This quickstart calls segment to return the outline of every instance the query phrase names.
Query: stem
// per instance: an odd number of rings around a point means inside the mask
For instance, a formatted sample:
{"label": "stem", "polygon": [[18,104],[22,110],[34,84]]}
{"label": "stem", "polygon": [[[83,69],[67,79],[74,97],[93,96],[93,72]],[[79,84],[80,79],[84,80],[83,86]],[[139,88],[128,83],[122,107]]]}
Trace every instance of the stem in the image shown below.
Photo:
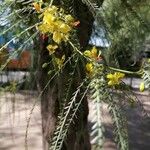
{"label": "stem", "polygon": [[51,0],[49,6],[52,6],[54,0]]}
{"label": "stem", "polygon": [[76,47],[74,45],[69,39],[67,39],[69,43],[75,51],[76,51],[81,55],[85,57],[83,53]]}
{"label": "stem", "polygon": [[18,38],[22,35],[26,33],[26,31],[27,33],[29,29],[30,30],[40,24],[41,23],[37,23],[33,25],[25,29],[25,30],[18,34],[9,41],[4,45],[0,48],[0,52],[1,51],[4,49],[2,48],[6,48],[12,41],[17,39]]}
{"label": "stem", "polygon": [[92,59],[86,56],[76,47],[74,45],[67,37],[68,42],[76,52],[80,54],[82,56],[89,61],[94,61]]}
{"label": "stem", "polygon": [[142,74],[142,70],[140,70],[136,72],[129,71],[116,68],[112,67],[110,67],[108,68],[115,71],[122,72],[128,74],[134,74],[141,75]]}

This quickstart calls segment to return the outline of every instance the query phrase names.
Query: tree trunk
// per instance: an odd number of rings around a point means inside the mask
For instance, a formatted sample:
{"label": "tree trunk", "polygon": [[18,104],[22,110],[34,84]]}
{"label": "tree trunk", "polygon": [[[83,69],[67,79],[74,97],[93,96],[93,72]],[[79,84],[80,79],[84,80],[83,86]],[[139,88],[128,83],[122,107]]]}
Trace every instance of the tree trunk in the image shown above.
{"label": "tree trunk", "polygon": [[[55,127],[57,116],[59,112],[59,98],[61,98],[64,92],[64,85],[65,85],[67,81],[67,80],[63,78],[68,76],[68,72],[66,71],[58,78],[53,80],[44,91],[41,97],[41,108],[42,122],[43,142],[43,146],[44,150],[48,150],[48,147],[47,140],[51,138],[52,135],[55,128]],[[86,98],[85,98],[82,103],[82,107],[81,108],[83,113],[82,114],[78,114],[78,120],[74,121],[78,124],[74,125],[76,126],[72,125],[70,129],[66,140],[64,143],[62,150],[89,150],[91,149],[89,136],[88,131],[88,122],[87,118],[88,114],[88,103]],[[78,30],[77,32],[81,47],[84,49],[88,44],[89,39],[92,31],[93,19],[93,18],[87,7],[80,2],[77,2],[81,4],[76,5],[75,3],[76,9],[76,15],[80,21],[80,25]],[[49,56],[48,52],[46,49],[46,47],[48,43],[48,39],[46,37],[45,39],[41,39],[40,44],[42,41],[41,51],[40,49],[39,68],[38,75],[39,87],[40,91],[42,91],[48,82],[50,78],[47,74],[48,70],[41,67],[43,63],[48,62]],[[84,72],[83,72],[77,78],[82,81],[82,74],[84,74]]]}

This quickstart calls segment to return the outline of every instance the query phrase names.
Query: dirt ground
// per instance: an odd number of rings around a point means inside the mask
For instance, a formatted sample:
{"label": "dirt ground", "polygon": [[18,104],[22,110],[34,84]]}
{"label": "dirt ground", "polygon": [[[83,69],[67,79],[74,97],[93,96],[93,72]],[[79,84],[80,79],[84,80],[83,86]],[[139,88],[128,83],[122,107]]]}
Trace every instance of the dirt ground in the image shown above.
{"label": "dirt ground", "polygon": [[[24,91],[14,95],[9,93],[1,93],[0,96],[0,150],[25,150],[25,135],[27,128],[27,122],[30,115],[30,111],[33,106],[37,96],[33,93],[27,93]],[[150,150],[150,121],[147,117],[143,117],[143,115],[141,111],[141,107],[138,106],[134,108],[128,108],[126,109],[128,120],[129,136],[130,150]],[[41,125],[40,104],[38,101],[36,106],[31,117],[30,125],[28,129],[28,150],[42,150],[42,142]],[[112,122],[107,110],[107,105],[103,104],[103,117],[106,130],[105,131],[105,139],[104,150],[117,150],[115,143],[113,139],[112,129]],[[142,95],[138,95],[138,97],[141,101],[146,111],[150,113],[150,97],[149,93],[145,93]],[[92,122],[92,118],[93,118],[92,114],[94,107],[94,102],[89,102],[90,113],[89,118],[89,127]]]}
{"label": "dirt ground", "polygon": [[[136,107],[130,108],[132,107],[127,107],[125,108],[125,112],[127,115],[128,125],[129,143],[129,150],[150,150],[150,95],[148,92],[146,92],[141,95],[138,92],[137,95],[138,99],[139,99],[144,107],[145,113],[143,111],[141,106],[139,105],[134,106]],[[102,107],[102,116],[103,122],[105,129],[105,137],[104,150],[118,150],[115,143],[113,133],[113,128],[112,121],[107,108],[108,108],[106,104],[103,104]],[[94,107],[94,103],[90,101],[89,105],[90,111],[89,116],[89,120],[90,124],[93,124],[92,120],[93,116],[92,112],[93,112]],[[148,114],[146,115],[145,114],[146,113]],[[149,116],[147,116],[148,115],[149,113]]]}
{"label": "dirt ground", "polygon": [[[20,93],[18,93],[14,95],[8,93],[2,94],[0,96],[0,150],[25,150],[25,135],[27,127],[27,122],[30,115],[29,115],[34,103],[35,99],[33,92],[31,95],[24,92]],[[31,117],[30,125],[28,129],[28,150],[42,150],[42,143],[41,124],[40,106],[38,102],[35,108],[33,113]]]}

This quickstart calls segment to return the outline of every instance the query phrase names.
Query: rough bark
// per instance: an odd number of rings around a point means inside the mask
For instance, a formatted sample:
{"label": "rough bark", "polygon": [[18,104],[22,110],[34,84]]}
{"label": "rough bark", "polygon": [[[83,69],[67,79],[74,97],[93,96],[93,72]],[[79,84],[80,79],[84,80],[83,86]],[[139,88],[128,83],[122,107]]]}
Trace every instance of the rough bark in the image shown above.
{"label": "rough bark", "polygon": [[[46,141],[47,140],[51,137],[55,128],[55,125],[57,117],[59,110],[59,98],[61,98],[63,94],[64,90],[64,85],[65,85],[67,81],[67,80],[63,78],[68,76],[68,72],[66,71],[58,78],[53,80],[43,93],[41,97],[41,106],[42,122],[43,140],[43,144],[44,150],[48,150],[48,145]],[[82,103],[82,105],[81,110],[82,114],[78,114],[78,119],[74,122],[76,122],[76,126],[72,125],[69,131],[69,133],[65,142],[64,143],[62,150],[89,150],[91,149],[88,131],[88,122],[87,118],[88,114],[88,106],[87,99],[85,98]],[[87,7],[80,2],[82,4],[80,5],[75,5],[81,7],[76,8],[76,14],[80,21],[81,22],[78,31],[78,37],[82,48],[85,48],[87,45],[91,34],[93,22],[93,20],[92,16]],[[42,67],[41,67],[43,63],[48,62],[47,60],[49,59],[48,52],[46,49],[47,44],[48,40],[46,37],[45,39],[41,39],[42,44],[40,52],[38,77],[40,91],[42,91],[47,83],[50,77],[47,74],[48,69],[42,69]],[[78,77],[80,81],[81,80],[84,73],[80,73]]]}

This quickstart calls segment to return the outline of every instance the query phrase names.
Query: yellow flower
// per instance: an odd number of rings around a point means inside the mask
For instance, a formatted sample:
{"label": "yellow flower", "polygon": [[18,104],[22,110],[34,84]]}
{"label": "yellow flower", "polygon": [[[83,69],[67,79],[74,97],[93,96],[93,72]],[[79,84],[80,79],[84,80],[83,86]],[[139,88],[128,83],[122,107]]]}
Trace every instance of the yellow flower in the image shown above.
{"label": "yellow flower", "polygon": [[50,31],[51,30],[50,26],[49,26],[46,24],[41,24],[38,28],[42,33],[46,33]]}
{"label": "yellow flower", "polygon": [[86,50],[85,52],[84,50],[84,55],[88,57],[92,56],[91,55],[91,51],[90,50]]}
{"label": "yellow flower", "polygon": [[108,85],[110,86],[119,85],[120,84],[120,80],[125,76],[125,74],[118,72],[113,73],[115,74],[109,74],[107,75],[107,79],[109,79]]}
{"label": "yellow flower", "polygon": [[72,27],[67,22],[71,21],[72,19],[71,15],[66,15],[64,14],[62,8],[60,11],[56,6],[52,6],[47,8],[46,8],[43,13],[42,15],[43,17],[43,23],[38,27],[41,32],[46,33],[51,33],[53,37],[52,37],[55,43],[56,42],[58,44],[63,41],[67,41],[67,40],[69,36],[69,32],[71,31]]}
{"label": "yellow flower", "polygon": [[74,18],[70,15],[66,15],[65,18],[66,23],[69,24],[73,22],[74,20]]}
{"label": "yellow flower", "polygon": [[62,58],[55,58],[55,61],[58,67],[58,69],[61,69],[63,66],[65,59],[65,55],[63,55]]}
{"label": "yellow flower", "polygon": [[51,45],[51,44],[47,46],[47,48],[49,52],[50,55],[54,53],[58,47],[57,45]]}
{"label": "yellow flower", "polygon": [[54,22],[56,18],[55,16],[47,12],[45,12],[44,15],[43,19],[43,23],[46,23],[50,25],[54,24]]}
{"label": "yellow flower", "polygon": [[36,2],[34,2],[33,5],[36,11],[39,12],[40,12],[41,9],[41,5]]}
{"label": "yellow flower", "polygon": [[67,24],[63,23],[62,23],[59,28],[59,30],[63,33],[69,33],[67,32],[71,31],[71,29]]}
{"label": "yellow flower", "polygon": [[97,60],[98,56],[99,54],[100,56],[100,52],[98,55],[98,51],[96,47],[95,46],[90,50],[86,50],[84,53],[84,55],[92,59]]}
{"label": "yellow flower", "polygon": [[145,84],[142,82],[140,85],[140,89],[139,87],[141,93],[142,92],[143,92],[145,88]]}
{"label": "yellow flower", "polygon": [[53,40],[57,43],[59,44],[62,40],[64,37],[64,35],[60,32],[55,31],[53,34]]}
{"label": "yellow flower", "polygon": [[87,73],[90,75],[92,75],[94,70],[93,65],[92,63],[87,63],[86,66]]}
{"label": "yellow flower", "polygon": [[56,14],[58,10],[59,9],[55,6],[53,5],[47,9],[46,12],[49,12],[51,14]]}

